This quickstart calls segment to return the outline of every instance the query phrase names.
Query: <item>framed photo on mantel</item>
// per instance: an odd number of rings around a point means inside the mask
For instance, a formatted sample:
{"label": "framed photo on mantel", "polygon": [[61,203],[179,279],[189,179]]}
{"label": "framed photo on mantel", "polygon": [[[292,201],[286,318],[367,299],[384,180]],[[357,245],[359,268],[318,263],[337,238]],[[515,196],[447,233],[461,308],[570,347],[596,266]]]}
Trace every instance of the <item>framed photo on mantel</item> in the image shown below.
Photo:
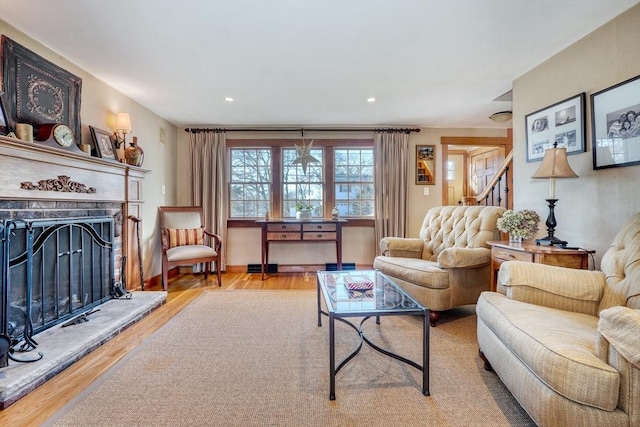
{"label": "framed photo on mantel", "polygon": [[13,131],[9,114],[5,106],[4,99],[4,92],[0,90],[0,135],[5,135]]}
{"label": "framed photo on mantel", "polygon": [[93,146],[93,150],[96,156],[104,159],[108,159],[118,161],[117,152],[114,145],[113,140],[113,135],[106,131],[96,128],[92,126],[89,126],[92,138]]}
{"label": "framed photo on mantel", "polygon": [[416,185],[435,185],[435,145],[416,145]]}

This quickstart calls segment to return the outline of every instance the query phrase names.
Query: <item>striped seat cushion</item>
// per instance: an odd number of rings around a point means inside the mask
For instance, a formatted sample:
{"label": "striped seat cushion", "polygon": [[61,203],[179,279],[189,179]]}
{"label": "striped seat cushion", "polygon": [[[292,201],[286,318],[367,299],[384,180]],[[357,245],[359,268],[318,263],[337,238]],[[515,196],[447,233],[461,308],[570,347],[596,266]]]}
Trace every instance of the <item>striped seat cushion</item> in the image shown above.
{"label": "striped seat cushion", "polygon": [[193,228],[191,229],[166,229],[167,234],[168,238],[168,247],[171,248],[180,246],[193,245],[203,245],[204,241],[203,236],[203,232],[202,228]]}

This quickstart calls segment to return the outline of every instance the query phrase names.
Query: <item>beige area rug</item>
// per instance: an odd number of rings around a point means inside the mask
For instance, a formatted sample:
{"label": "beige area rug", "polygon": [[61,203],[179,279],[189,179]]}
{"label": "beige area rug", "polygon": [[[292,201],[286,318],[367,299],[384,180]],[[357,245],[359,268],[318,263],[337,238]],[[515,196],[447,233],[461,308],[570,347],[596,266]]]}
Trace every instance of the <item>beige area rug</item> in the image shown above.
{"label": "beige area rug", "polygon": [[[494,374],[484,371],[477,355],[475,307],[468,307],[447,313],[431,334],[431,397],[421,395],[421,371],[374,351],[367,346],[338,373],[336,380],[336,401],[329,401],[328,321],[325,316],[322,328],[317,326],[315,291],[208,291],[193,302],[117,365],[96,384],[62,410],[45,425],[60,426],[455,426],[536,426]],[[421,361],[421,320],[412,316],[382,317],[380,326],[371,318],[365,325],[366,332],[377,344],[417,361]],[[337,356],[341,359],[357,346],[358,337],[353,329],[336,321]]]}

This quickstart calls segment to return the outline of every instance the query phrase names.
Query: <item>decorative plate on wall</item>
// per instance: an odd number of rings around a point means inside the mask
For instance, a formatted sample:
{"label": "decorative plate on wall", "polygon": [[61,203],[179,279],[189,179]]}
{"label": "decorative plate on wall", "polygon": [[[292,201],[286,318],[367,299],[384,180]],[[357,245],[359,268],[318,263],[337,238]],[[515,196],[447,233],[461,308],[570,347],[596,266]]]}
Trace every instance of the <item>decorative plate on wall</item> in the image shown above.
{"label": "decorative plate on wall", "polygon": [[17,123],[27,123],[36,126],[47,123],[58,123],[67,125],[73,130],[75,141],[81,141],[80,103],[81,99],[81,79],[15,42],[7,37],[2,35],[3,78],[3,88],[5,92],[7,110],[11,120]]}

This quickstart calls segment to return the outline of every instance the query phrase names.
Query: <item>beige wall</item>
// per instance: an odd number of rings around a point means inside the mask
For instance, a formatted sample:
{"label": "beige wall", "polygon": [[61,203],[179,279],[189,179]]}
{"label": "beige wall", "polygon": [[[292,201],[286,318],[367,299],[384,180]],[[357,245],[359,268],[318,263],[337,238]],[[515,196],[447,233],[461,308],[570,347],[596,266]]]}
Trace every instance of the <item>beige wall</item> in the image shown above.
{"label": "beige wall", "polygon": [[[420,133],[412,133],[409,138],[410,148],[410,155],[407,161],[409,174],[408,205],[408,236],[417,236],[424,217],[429,208],[441,205],[443,188],[442,153],[439,140],[443,136],[467,136],[500,137],[506,136],[506,129],[440,129],[422,128]],[[228,234],[225,254],[228,266],[241,266],[260,262],[260,230],[256,228],[230,228]],[[274,245],[270,250],[270,262],[287,265],[300,264],[313,264],[335,261],[335,250],[332,244],[296,244],[292,252],[292,245]],[[375,240],[373,228],[361,227],[343,227],[343,261],[359,264],[372,264],[377,243]],[[415,185],[415,149],[417,144],[436,145],[436,185]],[[178,144],[180,148],[177,152],[178,170],[178,180],[175,185],[179,204],[189,204],[189,166],[186,147],[189,140],[188,134],[182,128],[178,133]],[[361,139],[373,139],[373,134],[369,132],[313,132],[305,132],[305,138],[340,139],[352,138]],[[298,138],[299,134],[288,132],[249,133],[229,132],[228,139],[251,139]],[[429,196],[424,195],[425,187],[429,187]]]}
{"label": "beige wall", "polygon": [[[143,262],[146,279],[161,272],[156,221],[158,205],[173,204],[175,199],[175,192],[171,183],[175,181],[174,155],[176,143],[176,127],[77,66],[19,31],[0,19],[0,33],[35,52],[46,59],[82,78],[81,114],[82,134],[82,142],[91,141],[89,125],[110,132],[115,129],[115,116],[117,112],[129,112],[131,119],[133,132],[127,135],[127,141],[131,141],[132,136],[137,136],[139,145],[144,149],[145,157],[143,167],[150,170],[145,179],[143,191],[145,200],[142,217],[143,223]],[[160,143],[160,127],[165,130],[165,143]],[[161,195],[161,187],[165,183],[168,190],[165,195]]]}
{"label": "beige wall", "polygon": [[514,81],[513,89],[514,169],[514,200],[516,209],[535,209],[545,220],[548,213],[546,201],[549,185],[547,180],[530,180],[540,163],[526,163],[524,115],[583,92],[587,94],[587,152],[568,156],[569,162],[579,179],[557,180],[556,194],[559,199],[555,212],[558,225],[555,235],[568,241],[569,245],[596,249],[598,262],[617,232],[631,215],[640,211],[640,166],[633,166],[593,170],[589,95],[640,74],[640,5],[636,5],[610,22]]}

